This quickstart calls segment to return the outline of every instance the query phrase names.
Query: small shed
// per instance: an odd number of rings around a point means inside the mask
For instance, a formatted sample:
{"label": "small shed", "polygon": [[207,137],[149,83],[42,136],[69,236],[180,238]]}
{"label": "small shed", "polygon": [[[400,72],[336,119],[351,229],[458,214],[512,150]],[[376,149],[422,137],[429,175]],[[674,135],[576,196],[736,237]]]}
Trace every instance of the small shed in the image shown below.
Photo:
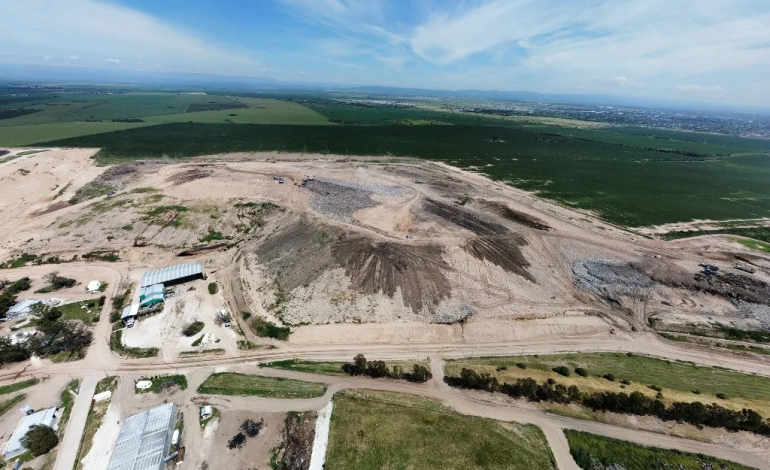
{"label": "small shed", "polygon": [[200,408],[200,419],[205,419],[210,418],[213,414],[213,409],[211,405],[207,405]]}
{"label": "small shed", "polygon": [[18,303],[11,307],[6,314],[6,319],[9,320],[17,319],[32,312],[32,307],[37,304],[43,302],[40,300],[25,300]]}

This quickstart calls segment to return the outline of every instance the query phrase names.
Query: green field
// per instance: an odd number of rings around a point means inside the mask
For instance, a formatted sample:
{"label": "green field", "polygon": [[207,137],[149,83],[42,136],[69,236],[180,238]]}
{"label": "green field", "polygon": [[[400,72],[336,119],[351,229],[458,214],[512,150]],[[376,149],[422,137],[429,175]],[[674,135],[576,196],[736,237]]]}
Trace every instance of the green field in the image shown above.
{"label": "green field", "polygon": [[23,381],[11,384],[0,386],[0,395],[6,394],[21,390],[35,385],[41,381],[38,379],[29,379]]}
{"label": "green field", "polygon": [[[723,234],[730,235],[736,235],[761,241],[766,243],[770,243],[770,227],[754,227],[750,228],[742,227],[724,227],[719,229],[707,230],[681,231],[672,231],[661,235],[661,237],[667,240],[671,240],[698,236]],[[745,245],[751,248],[753,246]]]}
{"label": "green field", "polygon": [[749,467],[705,455],[686,453],[680,451],[649,447],[578,431],[564,430],[569,443],[570,451],[578,466],[586,470],[594,470],[598,468],[622,468],[626,470],[652,470],[667,469],[690,470],[716,469],[725,470],[752,470]]}
{"label": "green field", "polygon": [[58,94],[49,91],[36,97],[19,97],[0,103],[0,145],[47,145],[103,148],[98,157],[103,164],[141,158],[182,157],[244,151],[267,151],[410,157],[440,161],[477,172],[575,208],[590,210],[610,222],[633,227],[703,219],[717,220],[770,218],[770,193],[765,188],[770,175],[770,142],[717,135],[638,128],[611,128],[597,129],[538,124],[474,114],[303,97],[199,95],[170,93]]}
{"label": "green field", "polygon": [[227,372],[225,373],[215,373],[208,377],[197,389],[198,393],[224,395],[253,396],[292,399],[303,399],[323,396],[327,388],[324,384],[288,379],[276,378]]}
{"label": "green field", "polygon": [[20,394],[7,399],[0,402],[0,417],[20,403],[26,398],[26,394]]}
{"label": "green field", "polygon": [[325,468],[340,470],[387,470],[406,469],[437,470],[470,469],[523,470],[556,469],[551,452],[540,429],[534,426],[500,422],[462,415],[446,410],[437,401],[416,397],[386,392],[352,391],[335,395]]}
{"label": "green field", "polygon": [[[488,371],[503,378],[509,373],[531,375],[532,371],[544,371],[561,381],[567,380],[550,371],[555,367],[564,365],[572,371],[577,367],[586,368],[590,378],[580,377],[573,373],[569,376],[577,384],[612,373],[617,378],[615,382],[602,381],[617,387],[621,379],[644,385],[656,385],[662,387],[665,393],[675,391],[691,394],[692,390],[700,391],[700,399],[707,402],[714,401],[716,393],[725,393],[731,398],[738,398],[761,401],[770,401],[770,378],[761,376],[744,374],[719,368],[699,366],[688,363],[663,360],[644,356],[613,353],[589,353],[583,354],[472,358],[449,361],[446,364],[446,375],[457,376],[462,368]],[[523,370],[517,367],[517,363],[526,364],[527,368]]]}
{"label": "green field", "polygon": [[[61,320],[79,320],[88,325],[92,325],[96,319],[98,319],[101,309],[98,305],[98,298],[90,299],[81,302],[75,302],[58,306],[56,307],[62,314]],[[94,307],[83,308],[83,304],[88,305],[89,303],[93,303]]]}
{"label": "green field", "polygon": [[770,243],[762,242],[754,240],[738,240],[739,243],[751,249],[768,253],[770,253]]}
{"label": "green field", "polygon": [[[770,217],[770,192],[766,191],[766,182],[770,176],[770,156],[760,155],[715,158],[707,157],[699,158],[635,147],[623,147],[602,142],[545,133],[525,127],[496,127],[460,125],[320,126],[189,124],[168,124],[56,141],[50,145],[102,147],[100,158],[104,161],[123,161],[137,158],[180,157],[243,151],[312,152],[349,155],[409,156],[441,161],[463,168],[475,169],[491,177],[575,207],[592,210],[611,222],[629,226],[643,226],[695,219],[725,219]],[[708,152],[723,152],[720,147]],[[503,142],[490,141],[494,136]]]}
{"label": "green field", "polygon": [[178,386],[181,390],[185,390],[188,385],[187,379],[185,375],[177,374],[175,375],[165,375],[149,377],[143,377],[139,380],[149,380],[152,382],[152,386],[147,389],[136,389],[136,394],[149,393],[160,393],[164,387],[171,387]]}

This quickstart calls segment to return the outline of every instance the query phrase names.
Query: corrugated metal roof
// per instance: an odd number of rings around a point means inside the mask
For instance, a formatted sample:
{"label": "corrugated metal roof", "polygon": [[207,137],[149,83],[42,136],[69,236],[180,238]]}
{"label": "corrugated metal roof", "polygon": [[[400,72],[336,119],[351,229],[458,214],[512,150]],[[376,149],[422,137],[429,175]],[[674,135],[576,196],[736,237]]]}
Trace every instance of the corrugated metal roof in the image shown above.
{"label": "corrugated metal roof", "polygon": [[145,297],[140,303],[141,306],[151,303],[155,303],[163,301],[165,297],[163,293],[155,293]]}
{"label": "corrugated metal roof", "polygon": [[162,284],[173,280],[204,273],[202,264],[180,264],[151,271],[149,271],[142,276],[141,287],[150,286],[154,284]]}
{"label": "corrugated metal roof", "polygon": [[175,404],[169,403],[126,418],[120,432],[107,470],[159,470],[164,467],[164,460],[170,450],[171,437],[175,424],[178,411]]}
{"label": "corrugated metal roof", "polygon": [[9,459],[24,453],[26,449],[21,442],[22,439],[33,425],[42,425],[54,427],[56,420],[55,413],[57,408],[49,408],[37,412],[31,415],[26,416],[21,419],[5,447],[3,451],[4,458]]}
{"label": "corrugated metal roof", "polygon": [[41,300],[25,300],[16,304],[7,311],[7,316],[11,316],[24,314],[29,313],[32,306],[41,302]]}
{"label": "corrugated metal roof", "polygon": [[140,290],[140,299],[144,299],[145,297],[160,293],[161,294],[165,294],[165,288],[163,284],[154,284],[149,286],[143,287]]}

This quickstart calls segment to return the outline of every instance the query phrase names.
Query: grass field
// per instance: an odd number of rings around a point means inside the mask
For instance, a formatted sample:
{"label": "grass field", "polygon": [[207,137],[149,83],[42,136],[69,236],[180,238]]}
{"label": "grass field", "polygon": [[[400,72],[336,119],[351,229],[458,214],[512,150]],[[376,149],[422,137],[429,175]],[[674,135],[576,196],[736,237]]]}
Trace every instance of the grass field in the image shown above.
{"label": "grass field", "polygon": [[147,124],[143,123],[83,122],[68,122],[66,123],[58,123],[46,124],[0,127],[0,146],[28,146],[37,142],[69,138],[116,131],[140,127]]}
{"label": "grass field", "polygon": [[[674,231],[659,235],[664,239],[669,240],[694,237],[696,236],[724,234],[729,235],[736,235],[753,239],[770,244],[770,227],[726,227],[718,229],[708,230],[682,231]],[[751,248],[753,246],[745,245]],[[747,242],[751,242],[749,239]]]}
{"label": "grass field", "polygon": [[287,379],[266,377],[260,376],[225,372],[227,373],[215,373],[208,377],[198,388],[198,393],[225,395],[252,396],[292,399],[300,399],[320,397],[326,392],[327,387],[323,384]]}
{"label": "grass field", "polygon": [[38,379],[29,379],[27,380],[7,385],[0,386],[0,395],[11,393],[17,391],[30,387],[39,383],[41,381]]}
{"label": "grass field", "polygon": [[147,389],[135,389],[136,394],[149,393],[160,393],[162,388],[165,386],[178,386],[181,390],[185,390],[188,385],[187,379],[185,375],[177,374],[175,375],[165,375],[149,377],[143,377],[139,380],[149,380],[152,382],[152,386]]}
{"label": "grass field", "polygon": [[[688,156],[636,147],[628,147],[597,141],[543,132],[525,127],[500,127],[456,125],[320,126],[189,124],[168,124],[56,141],[50,145],[102,147],[100,158],[105,163],[139,158],[180,157],[242,151],[260,151],[311,152],[350,155],[407,156],[442,161],[462,168],[475,169],[491,177],[571,206],[594,211],[609,221],[628,226],[644,226],[696,219],[725,219],[770,217],[770,192],[766,191],[766,182],[770,176],[770,156],[760,155],[717,158]],[[725,151],[721,146],[707,151],[716,153]]]}
{"label": "grass field", "polygon": [[[479,372],[489,372],[503,381],[511,381],[517,378],[530,377],[541,379],[553,378],[567,385],[577,385],[582,391],[604,390],[632,392],[636,390],[654,396],[656,392],[647,386],[654,385],[662,387],[666,400],[699,401],[710,403],[717,401],[724,406],[736,406],[740,403],[752,404],[758,412],[770,410],[770,378],[739,373],[723,369],[698,366],[688,363],[662,360],[644,356],[613,353],[589,353],[556,355],[477,358],[455,360],[446,362],[446,375],[458,376],[462,368],[471,368]],[[566,366],[572,371],[570,377],[564,377],[552,371],[553,367]],[[589,377],[582,377],[573,372],[578,366],[587,370]],[[715,397],[718,392],[728,394],[729,400],[720,400]],[[607,374],[613,374],[616,381],[609,381],[602,377]],[[622,384],[620,380],[629,380],[631,385]],[[516,364],[526,364],[526,369],[521,368]],[[692,394],[693,390],[697,390],[700,394]]]}
{"label": "grass field", "polygon": [[[578,431],[564,430],[565,434],[568,440],[571,453],[577,464],[585,470],[593,470],[597,468],[622,468],[626,470],[652,470],[667,469],[690,470],[716,469],[725,470],[751,470],[751,468],[724,460],[698,454],[685,453],[680,451],[649,447]],[[598,462],[602,467],[594,466]]]}
{"label": "grass field", "polygon": [[26,398],[26,394],[20,394],[7,399],[0,402],[0,416],[4,415],[7,412],[14,407],[19,404]]}
{"label": "grass field", "polygon": [[[277,361],[260,364],[260,367],[264,367],[318,374],[341,376],[347,375],[342,371],[342,367],[346,362],[331,362],[311,361],[295,359]],[[428,363],[424,361],[385,361],[388,366],[392,369],[396,365],[403,367],[404,370],[411,371],[414,364],[419,364],[428,366]]]}
{"label": "grass field", "polygon": [[501,422],[460,415],[442,408],[439,403],[428,399],[386,392],[352,391],[335,395],[325,468],[340,470],[390,470],[403,469],[440,470],[467,469],[526,470],[555,469],[555,464],[542,432],[535,426]]}
{"label": "grass field", "polygon": [[[98,319],[101,309],[98,305],[98,298],[84,300],[83,303],[79,302],[75,302],[58,306],[56,307],[62,314],[61,320],[79,320],[83,322],[87,325],[92,325],[96,319]],[[89,303],[93,303],[94,307],[83,308],[83,304],[88,305]]]}
{"label": "grass field", "polygon": [[739,243],[751,249],[764,252],[766,253],[770,253],[770,243],[763,242],[754,240],[745,240],[741,239],[743,240],[738,240]]}

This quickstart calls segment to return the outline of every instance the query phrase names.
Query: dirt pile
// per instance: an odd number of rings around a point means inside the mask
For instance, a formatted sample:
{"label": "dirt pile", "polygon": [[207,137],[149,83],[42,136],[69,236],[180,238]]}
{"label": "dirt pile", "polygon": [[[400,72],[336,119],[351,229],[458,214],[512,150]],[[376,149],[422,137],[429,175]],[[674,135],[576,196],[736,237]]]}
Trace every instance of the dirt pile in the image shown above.
{"label": "dirt pile", "polygon": [[284,438],[281,462],[278,468],[281,470],[309,470],[313,445],[315,437],[315,412],[309,412],[299,413],[293,412],[287,414],[284,427]]}
{"label": "dirt pile", "polygon": [[195,167],[174,174],[166,178],[166,182],[172,183],[175,185],[179,185],[201,179],[211,176],[211,172],[207,170],[200,167]]}
{"label": "dirt pile", "polygon": [[530,228],[542,231],[547,231],[551,229],[549,225],[537,218],[519,211],[514,210],[505,204],[495,201],[491,201],[480,199],[478,201],[482,208],[505,219]]}
{"label": "dirt pile", "polygon": [[508,271],[519,275],[532,282],[536,282],[527,269],[530,265],[524,256],[520,247],[527,245],[526,239],[520,235],[511,231],[503,225],[480,218],[469,211],[461,208],[430,199],[424,204],[427,211],[445,220],[472,232],[479,237],[469,240],[462,247],[465,251],[478,259],[490,262]]}
{"label": "dirt pile", "polygon": [[655,285],[651,278],[628,262],[620,262],[604,260],[585,259],[573,262],[572,270],[575,282],[579,288],[599,295],[632,293],[641,289],[649,289]]}
{"label": "dirt pile", "polygon": [[443,249],[436,245],[415,246],[389,242],[373,242],[370,238],[358,237],[351,238],[343,237],[332,245],[332,253],[337,263],[342,267],[350,278],[355,289],[365,294],[374,294],[382,292],[392,298],[400,288],[404,304],[417,313],[425,307],[431,310],[443,299],[451,295],[451,286],[443,272],[451,270],[450,266],[442,259]]}

